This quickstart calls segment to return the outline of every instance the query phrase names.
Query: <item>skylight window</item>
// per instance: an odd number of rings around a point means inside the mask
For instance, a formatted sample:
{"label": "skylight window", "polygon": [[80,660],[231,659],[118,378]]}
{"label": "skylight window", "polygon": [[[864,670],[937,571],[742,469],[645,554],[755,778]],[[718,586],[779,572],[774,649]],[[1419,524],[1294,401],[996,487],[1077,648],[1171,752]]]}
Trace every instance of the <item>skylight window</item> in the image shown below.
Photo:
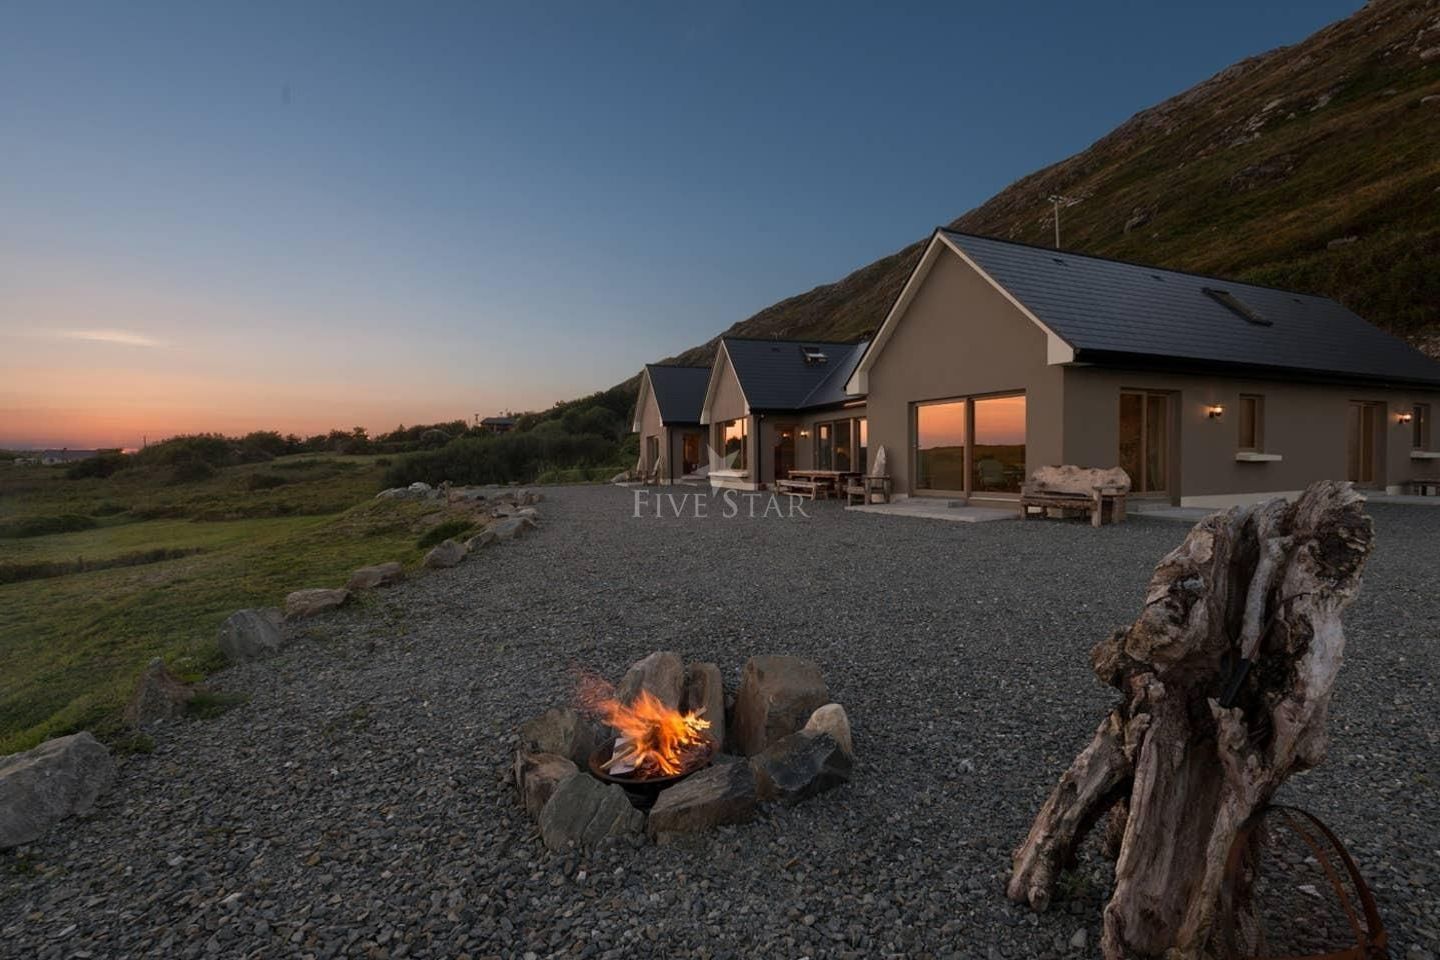
{"label": "skylight window", "polygon": [[1212,288],[1203,288],[1203,293],[1251,324],[1262,326],[1272,326],[1274,322],[1266,318],[1252,307],[1228,291]]}
{"label": "skylight window", "polygon": [[827,362],[828,358],[826,354],[820,349],[816,347],[801,347],[805,364],[822,364]]}

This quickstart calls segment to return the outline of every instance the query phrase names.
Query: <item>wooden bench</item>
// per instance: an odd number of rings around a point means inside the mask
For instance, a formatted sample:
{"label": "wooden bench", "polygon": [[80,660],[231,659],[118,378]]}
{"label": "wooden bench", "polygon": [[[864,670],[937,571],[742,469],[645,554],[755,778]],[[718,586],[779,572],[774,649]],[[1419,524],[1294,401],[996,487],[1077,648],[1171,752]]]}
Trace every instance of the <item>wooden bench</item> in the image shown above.
{"label": "wooden bench", "polygon": [[884,476],[861,476],[850,478],[845,487],[847,505],[856,503],[867,504],[878,502],[889,503],[891,499],[891,478]]}
{"label": "wooden bench", "polygon": [[1126,498],[1130,489],[1130,477],[1119,467],[1109,469],[1087,468],[1066,465],[1042,467],[1036,470],[1022,486],[1020,501],[1021,520],[1028,519],[1032,509],[1040,509],[1042,517],[1050,509],[1086,511],[1090,514],[1092,527],[1101,527],[1108,507],[1111,523],[1118,523],[1124,520]]}
{"label": "wooden bench", "polygon": [[1425,496],[1440,494],[1440,479],[1418,479],[1408,481],[1408,486],[1414,495]]}
{"label": "wooden bench", "polygon": [[812,500],[816,500],[819,496],[829,494],[829,484],[814,480],[792,479],[776,479],[775,486],[778,490],[789,495],[807,497]]}

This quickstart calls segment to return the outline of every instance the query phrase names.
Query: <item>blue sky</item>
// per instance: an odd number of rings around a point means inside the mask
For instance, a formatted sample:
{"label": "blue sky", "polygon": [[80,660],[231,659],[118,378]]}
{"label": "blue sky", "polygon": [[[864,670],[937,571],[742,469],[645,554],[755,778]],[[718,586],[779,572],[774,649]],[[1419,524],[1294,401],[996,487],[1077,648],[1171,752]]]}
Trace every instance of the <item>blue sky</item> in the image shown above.
{"label": "blue sky", "polygon": [[928,233],[1026,173],[1081,149],[1132,114],[1246,56],[1297,40],[1358,8],[1356,0],[1178,5],[1130,2],[911,5],[898,12],[876,4],[9,3],[0,14],[0,443],[128,443],[182,429],[374,427],[535,407],[613,384],[651,361],[702,341],[778,299],[829,281]]}

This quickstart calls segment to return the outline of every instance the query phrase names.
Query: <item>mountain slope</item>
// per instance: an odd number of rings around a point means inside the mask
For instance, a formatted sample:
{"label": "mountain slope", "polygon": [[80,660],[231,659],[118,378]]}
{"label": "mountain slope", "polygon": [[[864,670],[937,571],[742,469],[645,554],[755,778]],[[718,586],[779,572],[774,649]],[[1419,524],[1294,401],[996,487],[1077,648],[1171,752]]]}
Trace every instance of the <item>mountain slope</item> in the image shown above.
{"label": "mountain slope", "polygon": [[[1062,244],[1069,249],[1333,296],[1368,319],[1440,355],[1440,0],[1376,0],[1348,19],[1330,25],[1302,42],[1239,62],[1183,93],[1136,115],[1084,151],[1021,179],[982,205],[951,222],[956,229],[1041,244],[1054,243],[1052,193],[1080,200],[1062,212]],[[828,284],[772,305],[725,332],[737,336],[855,339],[877,329],[923,248],[923,240]],[[671,359],[680,362],[709,362],[718,338]]]}

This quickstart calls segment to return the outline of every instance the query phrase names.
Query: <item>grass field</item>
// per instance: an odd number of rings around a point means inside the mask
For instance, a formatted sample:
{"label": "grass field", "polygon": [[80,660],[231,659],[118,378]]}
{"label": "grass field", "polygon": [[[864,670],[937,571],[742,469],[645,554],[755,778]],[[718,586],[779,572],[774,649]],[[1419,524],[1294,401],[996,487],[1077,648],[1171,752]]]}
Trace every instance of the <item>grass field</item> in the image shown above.
{"label": "grass field", "polygon": [[0,755],[27,748],[47,738],[81,729],[118,736],[116,717],[141,669],[152,656],[163,656],[177,672],[197,678],[221,665],[213,640],[220,622],[237,608],[279,604],[287,592],[303,587],[341,585],[354,567],[393,559],[412,566],[421,556],[417,538],[444,515],[441,504],[374,499],[385,465],[364,457],[327,458],[310,455],[223,469],[207,480],[175,485],[165,472],[131,468],[107,478],[68,480],[62,468],[0,464],[0,530],[29,529],[51,517],[86,518],[94,527],[52,534],[0,537],[0,568],[52,563],[129,561],[162,551],[185,551],[171,559],[0,583]]}

